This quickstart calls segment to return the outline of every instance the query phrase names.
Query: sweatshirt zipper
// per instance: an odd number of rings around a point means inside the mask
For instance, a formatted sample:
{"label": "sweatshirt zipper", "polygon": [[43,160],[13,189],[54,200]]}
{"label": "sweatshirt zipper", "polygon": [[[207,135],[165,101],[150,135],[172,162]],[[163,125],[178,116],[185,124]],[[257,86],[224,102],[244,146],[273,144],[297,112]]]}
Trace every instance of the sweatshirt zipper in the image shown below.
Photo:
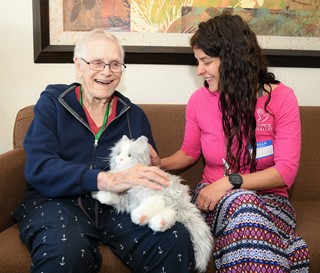
{"label": "sweatshirt zipper", "polygon": [[94,152],[95,152],[99,144],[99,140],[101,136],[110,124],[112,123],[124,114],[130,107],[130,106],[126,108],[117,116],[108,124],[105,127],[101,133],[96,139],[95,137],[94,144]]}

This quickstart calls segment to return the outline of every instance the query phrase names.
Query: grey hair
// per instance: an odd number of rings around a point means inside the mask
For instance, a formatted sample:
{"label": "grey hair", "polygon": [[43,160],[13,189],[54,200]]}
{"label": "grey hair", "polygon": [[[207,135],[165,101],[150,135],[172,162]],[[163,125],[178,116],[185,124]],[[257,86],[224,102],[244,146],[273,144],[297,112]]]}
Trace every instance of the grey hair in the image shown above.
{"label": "grey hair", "polygon": [[80,58],[84,56],[85,56],[87,42],[92,39],[100,36],[115,42],[119,46],[120,52],[120,56],[123,63],[124,59],[124,54],[125,56],[124,50],[117,37],[111,33],[103,29],[100,28],[94,29],[91,31],[82,36],[78,42],[76,44],[74,50],[74,58]]}

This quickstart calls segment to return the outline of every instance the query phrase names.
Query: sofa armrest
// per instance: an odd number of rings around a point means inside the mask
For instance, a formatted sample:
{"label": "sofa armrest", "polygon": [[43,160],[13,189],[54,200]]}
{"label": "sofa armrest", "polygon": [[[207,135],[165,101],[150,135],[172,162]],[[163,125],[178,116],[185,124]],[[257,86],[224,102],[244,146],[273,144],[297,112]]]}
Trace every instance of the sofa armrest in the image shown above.
{"label": "sofa armrest", "polygon": [[11,217],[11,212],[22,200],[24,196],[26,187],[26,181],[24,175],[24,169],[26,156],[25,155],[25,151],[21,148],[13,150],[0,154],[0,232],[13,224],[13,221]]}

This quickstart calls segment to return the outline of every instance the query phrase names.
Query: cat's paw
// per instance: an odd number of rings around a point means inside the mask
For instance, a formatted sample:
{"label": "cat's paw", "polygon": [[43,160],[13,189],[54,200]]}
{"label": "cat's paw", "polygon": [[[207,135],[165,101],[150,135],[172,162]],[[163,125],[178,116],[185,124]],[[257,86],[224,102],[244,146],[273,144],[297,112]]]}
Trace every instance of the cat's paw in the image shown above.
{"label": "cat's paw", "polygon": [[159,232],[163,232],[171,228],[176,222],[176,212],[173,210],[169,208],[168,208],[159,214],[153,217],[149,220],[149,227],[154,231]]}
{"label": "cat's paw", "polygon": [[145,198],[142,200],[140,205],[135,208],[131,211],[131,219],[133,223],[140,225],[146,225],[152,217],[158,214],[163,210],[165,209],[165,203],[163,199],[159,196],[152,196]]}
{"label": "cat's paw", "polygon": [[93,198],[97,200],[100,201],[99,198],[99,191],[94,191],[96,192],[91,192],[92,199]]}
{"label": "cat's paw", "polygon": [[132,222],[138,225],[145,225],[149,222],[150,216],[148,214],[144,213],[141,212],[137,210],[133,210],[131,213],[131,218]]}
{"label": "cat's paw", "polygon": [[96,191],[91,193],[92,197],[100,202],[100,203],[110,205],[115,205],[119,203],[119,196],[116,194],[111,192],[103,191]]}

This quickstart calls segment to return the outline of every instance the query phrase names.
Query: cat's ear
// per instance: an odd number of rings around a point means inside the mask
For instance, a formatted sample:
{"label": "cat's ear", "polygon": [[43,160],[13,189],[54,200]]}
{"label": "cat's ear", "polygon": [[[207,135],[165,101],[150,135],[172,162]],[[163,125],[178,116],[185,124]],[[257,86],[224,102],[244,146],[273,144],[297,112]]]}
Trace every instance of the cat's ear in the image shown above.
{"label": "cat's ear", "polygon": [[129,140],[129,138],[125,135],[123,135],[122,138],[122,140]]}
{"label": "cat's ear", "polygon": [[148,138],[142,135],[142,136],[139,137],[136,141],[143,144],[148,143]]}

